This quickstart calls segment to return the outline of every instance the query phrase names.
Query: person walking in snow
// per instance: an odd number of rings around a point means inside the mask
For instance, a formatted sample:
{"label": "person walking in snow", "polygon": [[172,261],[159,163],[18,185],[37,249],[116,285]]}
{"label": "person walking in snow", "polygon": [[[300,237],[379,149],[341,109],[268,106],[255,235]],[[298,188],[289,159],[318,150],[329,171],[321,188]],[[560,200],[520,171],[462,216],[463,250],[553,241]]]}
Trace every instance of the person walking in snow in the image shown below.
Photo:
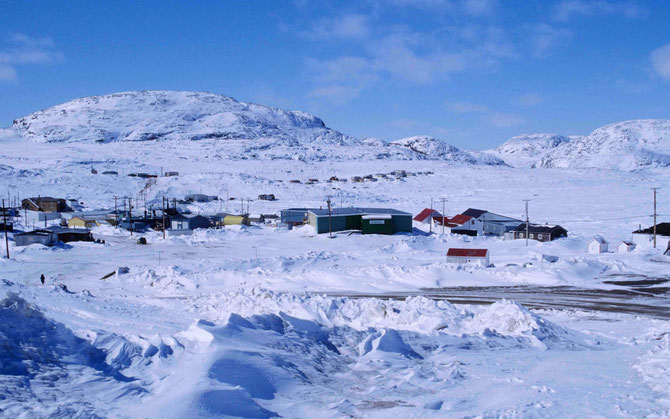
{"label": "person walking in snow", "polygon": [[42,286],[43,284],[44,286],[45,281],[45,277],[43,273],[40,278]]}

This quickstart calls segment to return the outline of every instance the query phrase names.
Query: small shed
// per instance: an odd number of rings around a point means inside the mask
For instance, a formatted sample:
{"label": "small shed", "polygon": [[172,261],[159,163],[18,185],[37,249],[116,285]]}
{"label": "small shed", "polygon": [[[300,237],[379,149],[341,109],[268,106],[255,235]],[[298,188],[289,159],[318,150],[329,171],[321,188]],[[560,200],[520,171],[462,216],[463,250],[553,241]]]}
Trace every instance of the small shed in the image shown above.
{"label": "small shed", "polygon": [[598,236],[593,239],[589,242],[587,246],[588,250],[588,253],[597,254],[604,253],[608,251],[608,242],[603,238]]}
{"label": "small shed", "polygon": [[393,234],[393,218],[391,214],[370,214],[368,215],[364,215],[361,217],[362,221],[362,234]]}
{"label": "small shed", "polygon": [[489,253],[488,249],[475,249],[453,248],[449,248],[447,254],[447,263],[468,264],[474,263],[475,264],[480,264],[483,266],[489,266],[490,263],[489,258]]}
{"label": "small shed", "polygon": [[617,247],[617,253],[626,253],[630,252],[634,250],[636,246],[634,242],[628,241],[622,241]]}

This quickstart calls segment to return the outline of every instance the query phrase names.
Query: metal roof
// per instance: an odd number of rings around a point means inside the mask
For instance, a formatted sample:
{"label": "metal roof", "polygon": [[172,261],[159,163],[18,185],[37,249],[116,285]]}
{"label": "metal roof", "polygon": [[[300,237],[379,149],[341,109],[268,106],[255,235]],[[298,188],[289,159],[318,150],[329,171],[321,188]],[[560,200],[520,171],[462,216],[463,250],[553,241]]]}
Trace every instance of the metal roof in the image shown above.
{"label": "metal roof", "polygon": [[449,248],[446,256],[465,257],[486,257],[488,253],[488,249],[475,249],[453,248]]}
{"label": "metal roof", "polygon": [[[665,222],[663,223],[656,224],[656,230],[657,235],[666,236],[670,236],[670,223]],[[653,234],[654,230],[653,226],[652,226],[645,229],[638,230],[633,232],[635,234]]]}
{"label": "metal roof", "polygon": [[[361,215],[376,214],[385,214],[394,215],[411,216],[411,214],[406,212],[388,208],[333,208],[330,213],[333,216]],[[329,213],[328,209],[308,209],[308,211],[319,217],[329,216]]]}
{"label": "metal roof", "polygon": [[[426,208],[423,210],[413,218],[413,220],[421,222],[431,216],[431,210],[432,209]],[[432,216],[435,217],[440,217],[442,216],[437,210],[433,209],[432,210]]]}
{"label": "metal roof", "polygon": [[485,210],[477,209],[469,208],[469,209],[463,212],[462,215],[465,215],[470,217],[477,218],[481,216],[483,214],[489,212]]}

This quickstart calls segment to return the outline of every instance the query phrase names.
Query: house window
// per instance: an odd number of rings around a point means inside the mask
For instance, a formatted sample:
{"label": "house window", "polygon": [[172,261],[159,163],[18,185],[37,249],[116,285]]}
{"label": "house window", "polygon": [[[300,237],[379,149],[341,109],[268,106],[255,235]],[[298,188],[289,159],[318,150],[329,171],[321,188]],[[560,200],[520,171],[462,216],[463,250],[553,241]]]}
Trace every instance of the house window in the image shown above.
{"label": "house window", "polygon": [[530,239],[534,238],[534,233],[530,233],[529,236],[529,238],[532,238]]}
{"label": "house window", "polygon": [[525,233],[520,233],[519,236],[521,238],[525,238]]}

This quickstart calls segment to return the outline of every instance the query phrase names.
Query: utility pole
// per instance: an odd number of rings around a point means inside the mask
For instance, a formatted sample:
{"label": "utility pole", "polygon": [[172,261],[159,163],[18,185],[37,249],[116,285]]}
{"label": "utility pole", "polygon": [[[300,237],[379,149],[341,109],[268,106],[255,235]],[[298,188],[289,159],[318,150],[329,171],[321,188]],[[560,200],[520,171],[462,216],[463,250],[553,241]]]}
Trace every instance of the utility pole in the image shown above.
{"label": "utility pole", "polygon": [[332,196],[328,195],[327,203],[328,207],[329,223],[329,237],[333,238],[332,237],[332,222],[331,203],[331,197]]}
{"label": "utility pole", "polygon": [[5,202],[3,198],[2,203],[3,216],[4,230],[5,239],[6,251],[7,259],[10,259],[9,248],[8,244],[7,225],[6,213]]}
{"label": "utility pole", "polygon": [[163,239],[167,238],[166,237],[166,223],[165,204],[165,197],[163,197],[162,200],[162,219],[163,235]]}
{"label": "utility pole", "polygon": [[115,208],[115,216],[118,223],[118,211],[117,200],[118,196],[114,196]]}
{"label": "utility pole", "polygon": [[524,199],[525,204],[526,222],[526,232],[525,236],[526,242],[526,246],[528,246],[529,228],[529,224],[528,205],[530,199]]}
{"label": "utility pole", "polygon": [[430,216],[430,224],[429,228],[431,233],[432,233],[433,219],[433,198],[431,198],[430,209],[430,213],[429,218]]}
{"label": "utility pole", "polygon": [[132,237],[133,233],[133,229],[132,210],[132,198],[128,198],[129,210],[129,214],[130,230],[130,234]]}
{"label": "utility pole", "polygon": [[442,197],[444,198],[441,198],[442,202],[442,210],[443,208],[442,215],[442,235],[444,235],[445,231],[445,204],[446,198]]}
{"label": "utility pole", "polygon": [[654,190],[653,191],[653,243],[653,247],[656,248],[657,244],[657,200],[656,198],[657,194],[657,190],[661,188],[655,187],[650,189]]}

